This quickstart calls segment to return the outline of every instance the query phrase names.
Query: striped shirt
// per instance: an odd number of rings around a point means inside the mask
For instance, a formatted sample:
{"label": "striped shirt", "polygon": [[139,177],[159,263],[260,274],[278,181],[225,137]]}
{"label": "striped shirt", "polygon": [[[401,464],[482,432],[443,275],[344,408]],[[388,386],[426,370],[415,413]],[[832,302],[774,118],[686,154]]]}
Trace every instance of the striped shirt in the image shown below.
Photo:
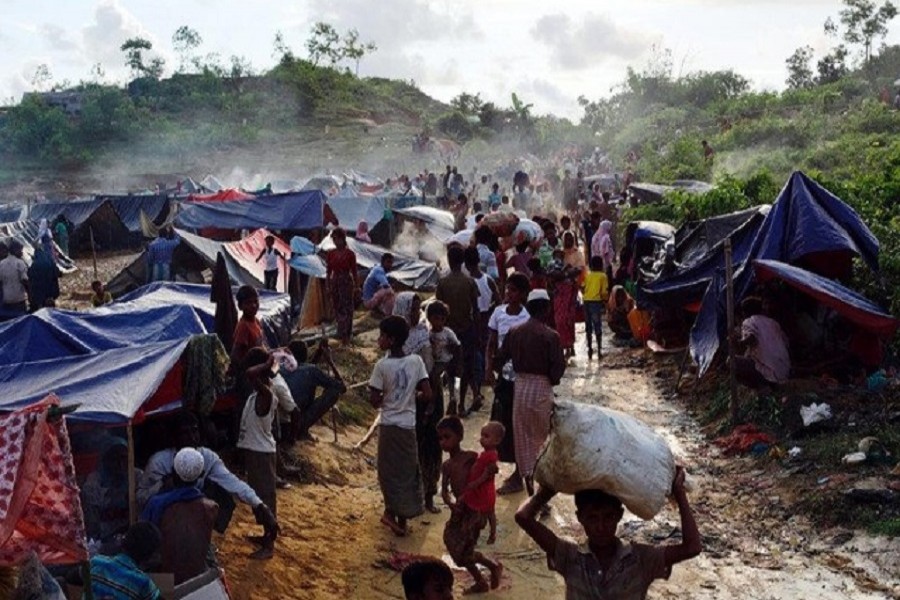
{"label": "striped shirt", "polygon": [[91,586],[94,598],[98,600],[157,600],[161,598],[160,591],[150,577],[140,570],[131,558],[125,554],[118,554],[112,557],[99,555],[91,559]]}

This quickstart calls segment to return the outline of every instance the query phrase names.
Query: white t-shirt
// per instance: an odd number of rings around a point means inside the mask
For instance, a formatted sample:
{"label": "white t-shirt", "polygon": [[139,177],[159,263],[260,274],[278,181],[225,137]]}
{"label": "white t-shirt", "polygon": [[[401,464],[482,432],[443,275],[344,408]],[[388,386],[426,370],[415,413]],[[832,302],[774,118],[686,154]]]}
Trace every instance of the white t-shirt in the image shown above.
{"label": "white t-shirt", "polygon": [[239,436],[237,444],[238,448],[264,453],[276,453],[276,441],[272,432],[272,427],[277,408],[292,410],[288,406],[285,397],[281,394],[276,393],[273,388],[272,401],[268,413],[262,416],[256,414],[255,407],[257,392],[253,392],[248,398],[242,413]]}
{"label": "white t-shirt", "polygon": [[451,348],[461,346],[457,336],[450,328],[445,326],[440,332],[431,332],[430,337],[432,345],[434,358],[435,361],[444,363],[449,362],[453,357]]}
{"label": "white t-shirt", "polygon": [[419,383],[429,377],[421,356],[415,354],[399,358],[388,356],[381,359],[376,363],[369,381],[369,386],[383,393],[383,401],[381,409],[381,424],[397,426],[406,429],[415,429],[416,421],[416,388]]}
{"label": "white t-shirt", "polygon": [[489,311],[493,297],[489,282],[489,277],[482,273],[481,277],[477,278],[473,278],[478,286],[479,292],[478,305],[479,311],[483,313]]}
{"label": "white t-shirt", "polygon": [[267,248],[264,255],[265,271],[275,271],[279,269],[278,262],[278,256],[277,251],[274,247],[270,249]]}
{"label": "white t-shirt", "polygon": [[[528,312],[523,306],[520,313],[516,315],[511,315],[507,313],[508,304],[502,304],[495,309],[490,318],[488,324],[489,329],[497,332],[497,342],[498,348],[502,345],[508,332],[514,327],[524,323],[531,317]],[[503,367],[501,373],[502,377],[509,381],[514,381],[515,377],[511,359],[510,359]]]}

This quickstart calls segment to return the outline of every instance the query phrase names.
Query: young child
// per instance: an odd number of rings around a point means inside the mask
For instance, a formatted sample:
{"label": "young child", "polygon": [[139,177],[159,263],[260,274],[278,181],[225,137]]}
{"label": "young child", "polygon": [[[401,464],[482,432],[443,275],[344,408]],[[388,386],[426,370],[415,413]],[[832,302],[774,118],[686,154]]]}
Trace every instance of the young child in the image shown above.
{"label": "young child", "polygon": [[[243,451],[248,484],[277,518],[276,485],[277,444],[273,434],[273,425],[279,404],[283,409],[290,410],[294,408],[293,401],[288,398],[283,399],[273,393],[271,381],[275,376],[274,368],[275,358],[263,347],[253,347],[244,356],[244,379],[253,388],[242,411],[237,447]],[[255,559],[271,559],[274,553],[274,545],[278,532],[277,527],[272,527],[267,520],[258,516],[256,521],[264,526],[264,536],[253,539],[261,544],[261,548],[250,556]]]}
{"label": "young child", "polygon": [[91,298],[92,307],[97,307],[111,303],[113,299],[110,293],[105,288],[103,282],[96,280],[92,282],[91,287],[94,293]]}
{"label": "young child", "polygon": [[242,313],[235,328],[230,358],[231,362],[231,369],[238,373],[242,372],[241,364],[247,352],[252,348],[260,346],[266,346],[261,323],[257,318],[259,307],[259,296],[257,291],[253,286],[245,285],[239,288],[236,295],[238,308]]}
{"label": "young child", "polygon": [[580,547],[574,543],[561,539],[536,518],[542,506],[556,493],[552,489],[539,487],[536,494],[525,501],[518,510],[515,517],[518,525],[547,553],[549,567],[562,575],[565,580],[568,598],[645,598],[648,588],[655,579],[669,577],[673,565],[697,556],[702,550],[701,538],[687,499],[684,483],[685,471],[678,467],[671,491],[679,509],[681,520],[682,542],[676,545],[655,546],[624,542],[615,535],[624,511],[620,500],[599,490],[585,490],[575,494],[576,515],[587,536],[587,548]]}
{"label": "young child", "polygon": [[423,404],[432,406],[432,393],[424,363],[418,354],[405,355],[403,348],[409,333],[409,326],[402,316],[388,316],[380,322],[379,349],[390,352],[376,363],[369,382],[371,404],[380,411],[377,461],[378,479],[386,507],[380,522],[398,536],[408,535],[407,520],[423,513],[423,497],[419,471],[416,431],[417,395]]}
{"label": "young child", "polygon": [[603,267],[603,259],[599,256],[592,256],[590,262],[590,270],[585,276],[583,284],[583,301],[585,317],[585,326],[589,360],[593,357],[593,351],[592,336],[596,336],[598,358],[602,358],[602,322],[605,303],[608,301],[609,291],[608,279]]}
{"label": "young child", "polygon": [[274,248],[275,237],[272,235],[266,235],[265,240],[266,246],[257,257],[256,262],[258,262],[265,257],[264,278],[264,287],[268,290],[276,290],[277,283],[279,272],[278,260],[286,258],[278,249]]}
{"label": "young child", "polygon": [[452,387],[453,374],[454,370],[451,366],[458,365],[461,352],[460,342],[454,331],[445,325],[449,315],[449,307],[441,301],[434,301],[427,306],[426,313],[426,318],[431,328],[430,336],[434,361],[434,365],[430,378],[432,388],[436,396],[441,399],[441,405],[443,405],[443,387],[442,378],[446,373],[451,382],[450,400],[447,406],[446,414],[457,415],[457,404],[454,398]]}
{"label": "young child", "polygon": [[408,565],[403,569],[401,577],[405,598],[409,600],[453,600],[453,587],[454,579],[452,571],[446,563],[437,559],[431,559],[414,562]]}
{"label": "young child", "polygon": [[[441,420],[438,425],[438,434],[442,449],[448,453],[449,457],[442,467],[442,498],[451,510],[451,518],[447,521],[443,534],[443,540],[450,555],[456,564],[467,569],[476,582],[464,592],[467,594],[486,592],[499,586],[502,569],[500,564],[488,559],[475,549],[480,533],[487,523],[488,514],[472,509],[464,500],[471,471],[478,457],[475,452],[462,450],[460,446],[464,433],[462,423],[459,418],[450,416]],[[485,579],[478,568],[479,563],[490,570],[490,585]],[[455,503],[450,494],[451,490],[456,499]]]}
{"label": "young child", "polygon": [[481,270],[479,254],[475,248],[470,247],[465,250],[465,266],[469,274],[478,286],[479,295],[477,303],[479,311],[475,321],[476,333],[476,346],[474,350],[474,371],[471,383],[473,394],[473,404],[468,412],[476,412],[483,406],[484,400],[481,389],[485,379],[484,365],[485,361],[485,351],[488,339],[488,322],[494,308],[500,301],[501,297],[497,283]]}
{"label": "young child", "polygon": [[481,429],[480,442],[483,450],[478,456],[470,471],[468,483],[462,497],[462,501],[471,508],[487,515],[489,527],[489,536],[486,544],[494,544],[496,540],[496,518],[495,507],[496,499],[495,476],[499,471],[498,464],[499,458],[497,450],[505,434],[505,428],[502,423],[495,421],[490,421]]}

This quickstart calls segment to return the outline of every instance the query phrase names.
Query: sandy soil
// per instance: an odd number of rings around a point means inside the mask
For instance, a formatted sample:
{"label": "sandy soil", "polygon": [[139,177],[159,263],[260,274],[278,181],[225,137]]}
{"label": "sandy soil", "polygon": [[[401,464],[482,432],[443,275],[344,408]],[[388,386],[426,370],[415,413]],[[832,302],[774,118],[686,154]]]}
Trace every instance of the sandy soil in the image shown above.
{"label": "sandy soil", "polygon": [[[560,397],[605,405],[632,413],[662,432],[691,473],[696,487],[691,496],[706,548],[698,559],[676,567],[670,580],[653,584],[649,598],[747,599],[813,598],[846,599],[900,598],[900,542],[846,530],[814,531],[806,520],[786,513],[781,499],[768,489],[776,477],[785,477],[783,470],[762,468],[748,459],[725,459],[703,439],[697,425],[679,404],[663,399],[651,377],[652,367],[640,351],[610,351],[602,363],[586,361],[582,346],[557,393]],[[235,598],[403,598],[398,572],[391,568],[411,554],[439,556],[452,565],[440,539],[447,512],[414,520],[412,536],[398,540],[377,523],[382,508],[373,465],[374,443],[360,453],[351,449],[364,432],[358,426],[343,431],[334,445],[330,430],[320,426],[316,432],[322,441],[297,447],[326,482],[279,491],[279,517],[284,529],[274,560],[259,564],[246,559],[251,548],[242,536],[257,531],[249,511],[238,512],[237,524],[217,544]],[[544,556],[514,525],[512,516],[523,495],[498,499],[498,544],[482,548],[502,561],[506,568],[501,588],[490,596],[500,598],[561,598],[565,592],[561,579],[547,570]],[[677,510],[669,507],[649,523],[627,515],[619,534],[637,540],[663,544],[679,537]],[[580,533],[569,497],[555,498],[551,519],[556,530],[577,539]],[[466,572],[455,569],[457,596],[471,582]],[[466,421],[467,431],[475,432],[486,419],[487,411]],[[358,346],[374,346],[371,334],[363,335]],[[472,434],[464,445],[475,449]]]}

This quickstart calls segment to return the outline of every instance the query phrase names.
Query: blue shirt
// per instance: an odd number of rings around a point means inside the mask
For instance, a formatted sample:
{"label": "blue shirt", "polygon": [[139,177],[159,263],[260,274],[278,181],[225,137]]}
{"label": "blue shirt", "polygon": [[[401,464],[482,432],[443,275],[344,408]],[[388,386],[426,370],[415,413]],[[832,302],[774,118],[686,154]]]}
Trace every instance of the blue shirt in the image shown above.
{"label": "blue shirt", "polygon": [[379,264],[372,268],[364,281],[362,293],[363,300],[367,301],[371,299],[379,289],[390,286],[384,267]]}
{"label": "blue shirt", "polygon": [[161,597],[159,589],[149,576],[142,572],[130,557],[125,554],[118,554],[112,557],[99,555],[90,560],[91,585],[94,598],[100,598],[114,600],[157,600]]}
{"label": "blue shirt", "polygon": [[490,206],[500,205],[503,197],[498,193],[491,193],[488,197],[489,202]]}

